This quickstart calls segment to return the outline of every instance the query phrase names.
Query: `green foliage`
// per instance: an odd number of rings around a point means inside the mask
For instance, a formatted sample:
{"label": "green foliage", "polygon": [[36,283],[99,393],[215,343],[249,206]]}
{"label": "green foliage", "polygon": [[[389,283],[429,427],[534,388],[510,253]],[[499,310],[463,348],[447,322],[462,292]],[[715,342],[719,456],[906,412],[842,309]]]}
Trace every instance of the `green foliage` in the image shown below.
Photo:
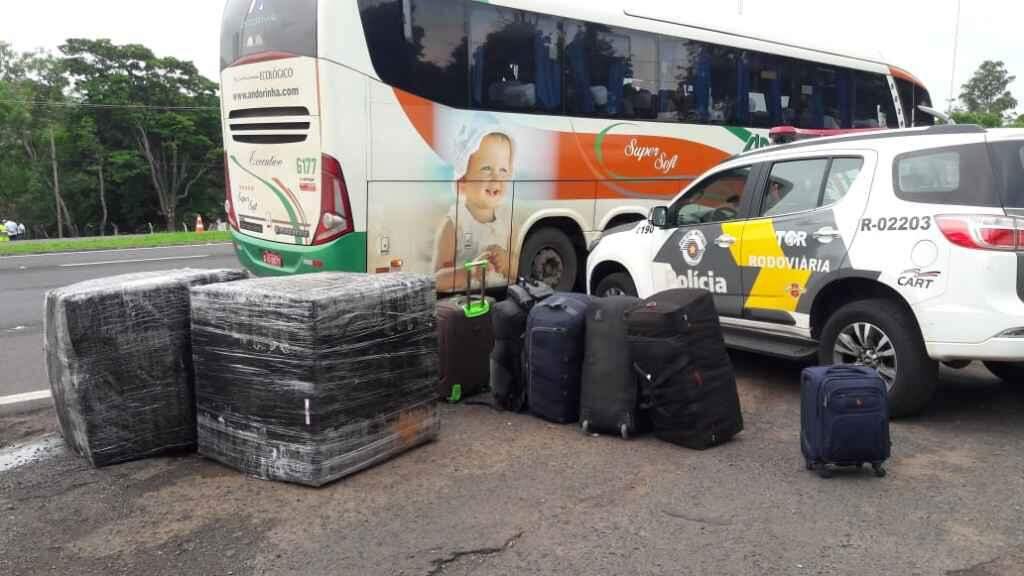
{"label": "green foliage", "polygon": [[80,238],[74,239],[6,242],[0,242],[0,256],[35,254],[59,252],[171,246],[231,242],[230,232],[220,232],[212,231],[204,233],[185,232],[122,236],[111,236],[104,238]]}
{"label": "green foliage", "polygon": [[959,124],[974,124],[990,128],[1002,127],[1003,123],[1003,119],[1000,115],[996,114],[981,112],[956,111],[952,115],[953,119]]}
{"label": "green foliage", "polygon": [[[199,74],[193,63],[157,56],[142,45],[118,45],[107,40],[69,39],[56,55],[43,52],[18,53],[0,41],[0,216],[25,222],[34,238],[56,235],[57,209],[63,210],[66,235],[95,235],[105,233],[148,232],[151,224],[174,230],[200,212],[209,222],[223,216],[223,158],[217,84]],[[50,142],[51,130],[57,159],[60,199],[55,198]]]}
{"label": "green foliage", "polygon": [[968,82],[963,85],[960,99],[963,103],[967,112],[974,113],[994,114],[1002,119],[1006,113],[1016,108],[1017,102],[1007,87],[1015,81],[1016,77],[1009,74],[1003,61],[984,61]]}

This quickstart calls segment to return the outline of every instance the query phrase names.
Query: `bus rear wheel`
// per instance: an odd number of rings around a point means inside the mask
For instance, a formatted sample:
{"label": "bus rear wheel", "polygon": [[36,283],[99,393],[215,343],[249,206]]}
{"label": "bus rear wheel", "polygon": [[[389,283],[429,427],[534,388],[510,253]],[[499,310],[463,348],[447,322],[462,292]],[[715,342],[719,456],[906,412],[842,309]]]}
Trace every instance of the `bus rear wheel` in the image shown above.
{"label": "bus rear wheel", "polygon": [[559,291],[571,291],[575,286],[579,270],[579,261],[575,247],[569,237],[558,228],[544,227],[531,233],[524,244],[519,260],[519,275],[529,279],[538,280]]}

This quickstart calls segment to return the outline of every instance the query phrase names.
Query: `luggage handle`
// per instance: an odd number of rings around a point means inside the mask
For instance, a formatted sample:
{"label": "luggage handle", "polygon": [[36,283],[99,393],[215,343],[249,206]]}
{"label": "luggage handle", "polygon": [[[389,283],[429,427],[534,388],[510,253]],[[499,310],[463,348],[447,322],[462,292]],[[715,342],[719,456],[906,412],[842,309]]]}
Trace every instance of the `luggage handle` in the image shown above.
{"label": "luggage handle", "polygon": [[[467,318],[475,318],[487,315],[490,311],[490,304],[486,297],[487,279],[487,268],[490,263],[486,260],[480,260],[478,261],[468,261],[463,265],[467,273],[466,292],[466,303],[462,308]],[[479,295],[472,294],[472,283],[473,271],[478,268],[481,268],[481,287]]]}

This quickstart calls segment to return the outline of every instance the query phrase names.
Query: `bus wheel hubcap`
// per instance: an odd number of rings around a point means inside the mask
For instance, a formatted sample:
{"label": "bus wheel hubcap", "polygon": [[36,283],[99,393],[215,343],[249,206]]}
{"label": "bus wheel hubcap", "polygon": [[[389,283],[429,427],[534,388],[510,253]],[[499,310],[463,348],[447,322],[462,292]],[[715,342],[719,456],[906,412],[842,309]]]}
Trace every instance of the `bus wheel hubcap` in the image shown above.
{"label": "bus wheel hubcap", "polygon": [[561,256],[556,250],[550,248],[546,248],[539,251],[533,259],[532,265],[533,277],[553,287],[558,285],[562,277],[564,266]]}

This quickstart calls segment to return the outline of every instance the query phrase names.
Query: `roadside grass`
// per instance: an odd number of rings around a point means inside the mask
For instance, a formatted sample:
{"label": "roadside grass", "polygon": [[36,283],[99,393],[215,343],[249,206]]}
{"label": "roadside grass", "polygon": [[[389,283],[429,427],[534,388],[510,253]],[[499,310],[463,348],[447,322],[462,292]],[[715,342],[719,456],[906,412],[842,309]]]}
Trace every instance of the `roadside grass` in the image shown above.
{"label": "roadside grass", "polygon": [[187,232],[162,233],[143,235],[126,235],[118,236],[20,241],[12,242],[8,241],[0,242],[0,256],[24,255],[65,252],[172,246],[231,242],[230,232],[221,232],[211,231],[202,233]]}

